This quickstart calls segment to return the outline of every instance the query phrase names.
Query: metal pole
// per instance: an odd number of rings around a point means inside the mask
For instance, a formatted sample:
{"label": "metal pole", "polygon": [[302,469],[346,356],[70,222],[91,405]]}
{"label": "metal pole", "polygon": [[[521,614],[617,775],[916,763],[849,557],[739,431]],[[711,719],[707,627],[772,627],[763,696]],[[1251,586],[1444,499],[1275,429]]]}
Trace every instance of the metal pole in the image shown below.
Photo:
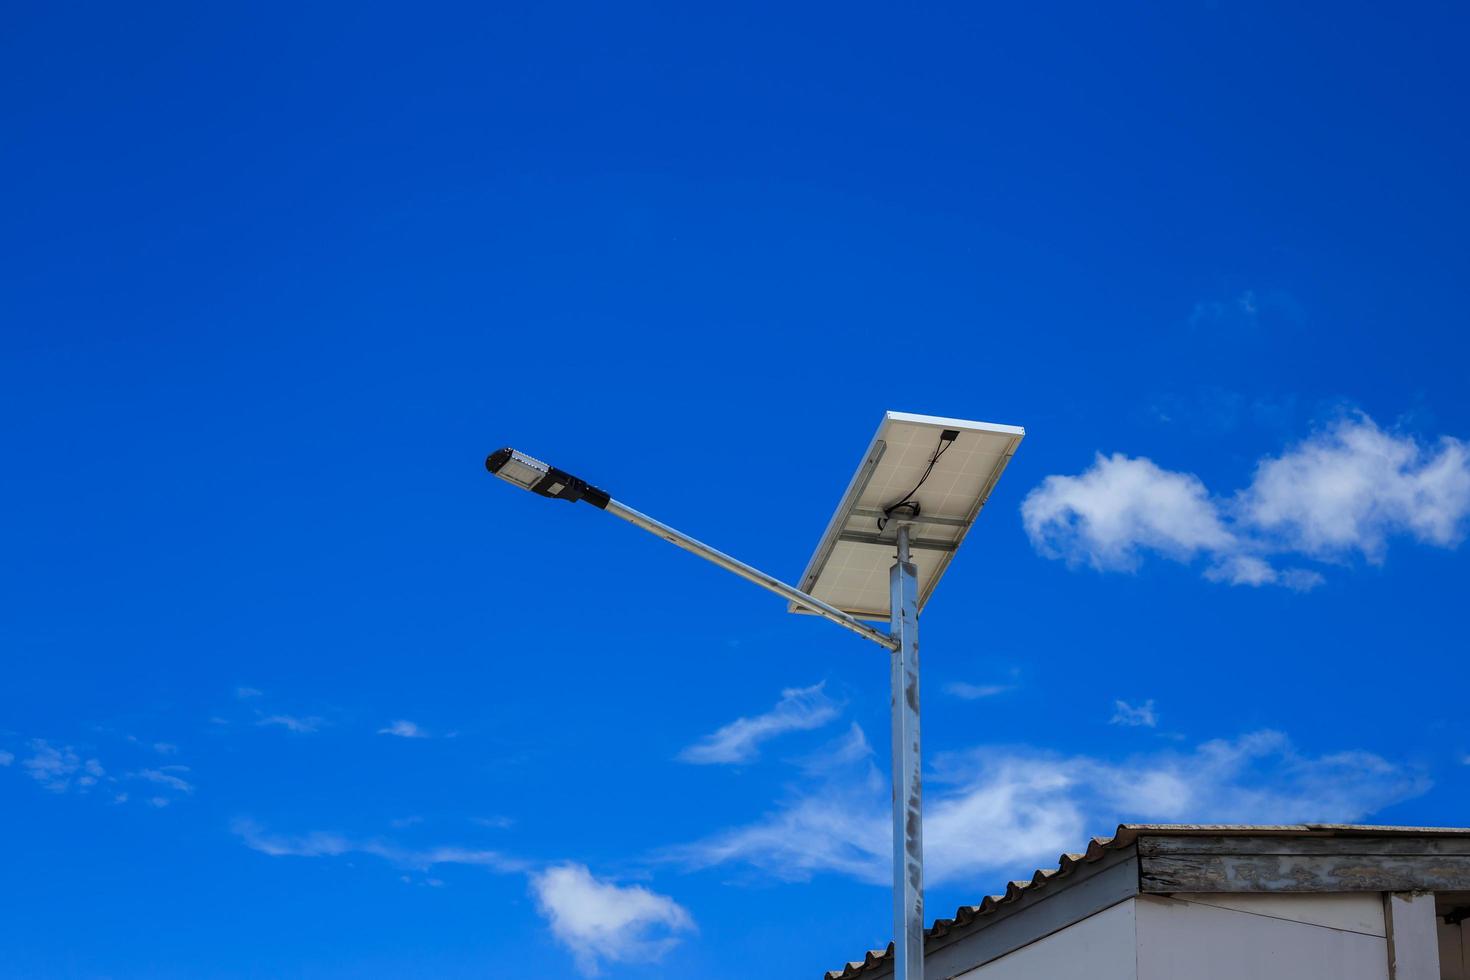
{"label": "metal pole", "polygon": [[607,512],[661,537],[679,547],[697,555],[846,628],[891,650],[896,646],[894,639],[837,608],[676,530],[611,498],[605,508]]}
{"label": "metal pole", "polygon": [[921,785],[917,592],[917,570],[909,555],[909,525],[897,527],[897,559],[890,572],[891,634],[896,643],[891,652],[891,699],[894,909],[894,980],[923,980],[922,789]]}

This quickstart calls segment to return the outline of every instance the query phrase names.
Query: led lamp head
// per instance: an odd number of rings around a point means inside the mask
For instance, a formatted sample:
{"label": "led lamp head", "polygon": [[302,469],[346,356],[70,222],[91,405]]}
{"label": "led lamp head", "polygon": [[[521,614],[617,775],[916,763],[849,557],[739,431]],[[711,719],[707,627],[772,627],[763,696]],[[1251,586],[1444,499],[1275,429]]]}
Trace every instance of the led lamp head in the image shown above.
{"label": "led lamp head", "polygon": [[578,478],[507,446],[492,453],[486,459],[486,469],[492,474],[511,484],[547,497],[573,502],[582,500],[604,509],[611,499],[607,493]]}
{"label": "led lamp head", "polygon": [[506,481],[528,490],[532,489],[550,473],[549,465],[509,448],[503,448],[491,454],[486,461],[486,467],[489,472]]}

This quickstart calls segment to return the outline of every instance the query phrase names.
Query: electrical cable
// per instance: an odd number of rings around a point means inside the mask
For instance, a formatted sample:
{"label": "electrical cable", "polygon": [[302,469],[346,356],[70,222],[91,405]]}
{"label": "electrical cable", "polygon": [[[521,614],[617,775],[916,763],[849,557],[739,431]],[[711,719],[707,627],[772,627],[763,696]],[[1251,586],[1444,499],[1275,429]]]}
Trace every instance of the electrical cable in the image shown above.
{"label": "electrical cable", "polygon": [[878,529],[882,531],[895,510],[906,505],[910,506],[912,510],[911,516],[916,517],[919,513],[919,506],[916,501],[911,503],[913,497],[928,479],[940,457],[952,446],[958,433],[953,430],[945,430],[941,435],[938,445],[928,461],[927,467],[917,483],[905,496],[895,503],[884,508],[882,518],[878,520]]}

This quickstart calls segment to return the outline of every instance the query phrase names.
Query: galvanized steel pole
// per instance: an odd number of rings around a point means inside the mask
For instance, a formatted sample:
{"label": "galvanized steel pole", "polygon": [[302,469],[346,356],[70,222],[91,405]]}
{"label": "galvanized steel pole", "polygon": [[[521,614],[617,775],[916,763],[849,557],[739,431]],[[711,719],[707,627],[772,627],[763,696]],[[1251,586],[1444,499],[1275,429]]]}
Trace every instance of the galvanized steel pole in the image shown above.
{"label": "galvanized steel pole", "polygon": [[891,724],[892,750],[894,966],[894,980],[923,980],[923,915],[922,794],[920,762],[919,663],[917,599],[917,570],[909,555],[909,525],[897,527],[897,559],[890,571],[891,638],[895,641],[891,654]]}

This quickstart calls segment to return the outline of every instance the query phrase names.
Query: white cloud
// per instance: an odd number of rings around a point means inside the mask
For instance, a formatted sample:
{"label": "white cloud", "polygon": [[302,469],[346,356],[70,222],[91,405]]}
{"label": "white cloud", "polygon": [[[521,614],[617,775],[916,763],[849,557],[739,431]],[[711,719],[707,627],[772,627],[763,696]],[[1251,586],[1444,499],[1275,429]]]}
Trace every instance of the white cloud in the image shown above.
{"label": "white cloud", "polygon": [[263,692],[257,688],[245,686],[236,687],[235,694],[236,698],[240,700],[245,700],[262,696]]}
{"label": "white cloud", "polygon": [[1219,558],[1215,564],[1205,569],[1204,577],[1212,581],[1223,582],[1234,585],[1258,586],[1272,584],[1301,592],[1309,591],[1325,582],[1324,576],[1316,571],[1300,568],[1277,569],[1267,561],[1254,555],[1237,554]]}
{"label": "white cloud", "polygon": [[1470,511],[1470,445],[1447,436],[1430,448],[1409,436],[1386,433],[1364,414],[1346,418],[1279,455],[1258,461],[1251,485],[1229,498],[1213,497],[1198,476],[1161,468],[1149,459],[1097,455],[1091,467],[1076,476],[1051,475],[1029,493],[1022,504],[1023,525],[1038,553],[1102,571],[1134,570],[1147,552],[1185,563],[1204,558],[1206,578],[1237,585],[1277,585],[1305,592],[1323,583],[1323,575],[1311,569],[1277,567],[1272,556],[1297,555],[1320,561],[1340,561],[1358,554],[1370,562],[1382,562],[1390,537],[1400,535],[1449,549],[1463,540]]}
{"label": "white cloud", "polygon": [[1464,539],[1466,515],[1470,513],[1470,445],[1447,436],[1432,447],[1424,447],[1411,437],[1388,434],[1364,415],[1340,423],[1278,456],[1260,461],[1252,484],[1240,497],[1243,519],[1282,540],[1286,546],[1314,557],[1335,558],[1356,552],[1373,562],[1382,562],[1389,536],[1404,533],[1422,542],[1442,547],[1454,547]]}
{"label": "white cloud", "polygon": [[679,941],[679,934],[693,931],[695,927],[689,912],[672,899],[636,885],[621,885],[594,877],[585,866],[569,862],[536,872],[530,876],[531,890],[541,914],[547,919],[554,936],[572,951],[578,968],[586,975],[597,975],[601,961],[646,963],[657,960]]}
{"label": "white cloud", "polygon": [[1148,459],[1097,455],[1092,467],[1079,476],[1049,476],[1022,501],[1023,522],[1034,546],[1048,557],[1063,558],[1070,563],[1085,562],[1100,570],[1131,570],[1138,565],[1141,550],[1153,550],[1184,562],[1202,552],[1231,551],[1235,545],[1203,483],[1194,475],[1163,470]]}
{"label": "white cloud", "polygon": [[0,750],[0,766],[9,766],[13,762],[15,757],[14,754],[8,751]]}
{"label": "white cloud", "polygon": [[819,683],[810,687],[784,690],[780,700],[771,711],[752,717],[739,718],[681,751],[677,758],[681,761],[697,764],[730,763],[745,763],[757,757],[760,743],[787,732],[814,729],[824,726],[838,716],[840,707],[823,693],[823,684]]}
{"label": "white cloud", "polygon": [[1122,700],[1114,701],[1115,711],[1110,720],[1111,724],[1133,727],[1156,727],[1157,721],[1153,699],[1149,699],[1140,706],[1135,707]]}
{"label": "white cloud", "polygon": [[926,859],[935,869],[927,876],[936,883],[978,878],[987,870],[1023,863],[1038,864],[1084,842],[1088,815],[1084,796],[1087,789],[1075,763],[1039,758],[976,753],[952,758],[938,757],[931,793],[934,799],[924,825]]}
{"label": "white cloud", "polygon": [[1190,754],[1165,753],[1152,759],[1146,767],[1102,766],[1093,778],[1104,799],[1127,816],[1165,820],[1255,823],[1356,822],[1387,805],[1425,792],[1431,783],[1421,774],[1395,765],[1372,753],[1350,749],[1314,757],[1302,755],[1284,733],[1264,729],[1233,740],[1217,739],[1203,743]]}
{"label": "white cloud", "polygon": [[378,730],[377,734],[397,736],[407,738],[425,738],[429,737],[428,733],[411,721],[403,720],[395,720],[388,726]]}
{"label": "white cloud", "polygon": [[256,724],[260,726],[279,726],[296,733],[309,733],[316,732],[323,723],[323,719],[314,716],[300,717],[285,715],[271,715],[260,718]]}
{"label": "white cloud", "polygon": [[[1208,741],[1188,752],[1164,750],[1117,764],[1086,756],[1067,757],[1010,748],[987,747],[937,756],[926,782],[925,850],[927,879],[935,885],[959,880],[985,887],[984,876],[1024,864],[1049,865],[1061,851],[1078,849],[1090,833],[1105,832],[1124,820],[1279,823],[1356,821],[1390,804],[1423,793],[1430,783],[1423,776],[1362,751],[1337,752],[1315,757],[1302,754],[1280,733],[1264,730],[1237,738]],[[666,858],[690,868],[737,864],[783,880],[804,880],[818,873],[835,873],[880,885],[890,880],[889,784],[868,762],[794,789],[762,818],[666,853]]]}
{"label": "white cloud", "polygon": [[976,700],[995,696],[1013,689],[1011,685],[981,684],[954,681],[946,684],[943,689],[946,693],[964,700]]}
{"label": "white cloud", "polygon": [[179,751],[178,746],[171,743],[163,742],[155,742],[152,747],[158,753],[162,755],[175,755]]}
{"label": "white cloud", "polygon": [[[878,885],[888,880],[891,833],[888,815],[879,802],[885,791],[880,778],[865,786],[829,786],[820,794],[794,793],[757,821],[719,833],[692,844],[668,850],[669,859],[692,869],[728,864],[746,864],[773,877],[790,881],[808,880],[816,873],[833,872]],[[932,807],[926,819],[926,827],[934,818]]]}

